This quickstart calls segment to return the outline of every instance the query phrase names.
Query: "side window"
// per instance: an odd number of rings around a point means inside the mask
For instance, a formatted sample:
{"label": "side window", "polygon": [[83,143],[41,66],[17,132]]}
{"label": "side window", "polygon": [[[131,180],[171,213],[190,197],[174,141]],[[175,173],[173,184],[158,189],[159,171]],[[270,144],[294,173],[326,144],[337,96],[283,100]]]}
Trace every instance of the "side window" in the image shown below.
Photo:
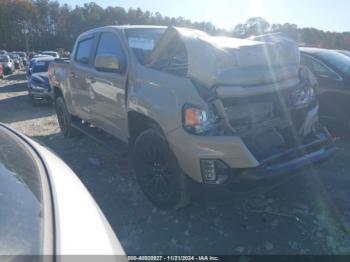
{"label": "side window", "polygon": [[90,56],[90,54],[93,42],[93,38],[88,38],[90,39],[86,39],[79,42],[77,48],[75,59],[78,63],[85,64],[89,64]]}
{"label": "side window", "polygon": [[313,60],[312,63],[313,71],[314,71],[316,75],[325,74],[332,74],[332,72],[324,66],[316,61]]}
{"label": "side window", "polygon": [[122,72],[125,68],[126,64],[126,57],[123,49],[119,39],[115,34],[108,32],[104,32],[100,37],[100,38],[97,49],[96,56],[106,55],[110,55],[115,56],[120,64],[121,68],[120,68]]}

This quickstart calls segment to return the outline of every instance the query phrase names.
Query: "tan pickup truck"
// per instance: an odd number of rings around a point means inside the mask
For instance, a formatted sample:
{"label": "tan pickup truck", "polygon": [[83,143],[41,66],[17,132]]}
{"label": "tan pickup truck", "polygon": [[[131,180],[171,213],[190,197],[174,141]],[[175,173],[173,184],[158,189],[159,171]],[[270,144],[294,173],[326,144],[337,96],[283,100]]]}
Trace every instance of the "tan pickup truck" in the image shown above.
{"label": "tan pickup truck", "polygon": [[[214,37],[197,30],[183,28],[147,26],[108,26],[85,32],[78,37],[70,61],[58,61],[50,64],[49,77],[54,96],[58,120],[62,131],[66,137],[73,136],[80,127],[81,120],[92,125],[129,144],[136,176],[141,188],[150,201],[161,209],[174,209],[186,204],[194,192],[209,188],[228,191],[253,177],[256,181],[285,177],[291,171],[327,158],[334,152],[331,136],[318,120],[318,104],[314,96],[313,87],[316,83],[306,69],[300,69],[300,56],[297,46],[285,37],[271,37],[258,41],[225,37]],[[201,196],[212,197],[204,191]]]}

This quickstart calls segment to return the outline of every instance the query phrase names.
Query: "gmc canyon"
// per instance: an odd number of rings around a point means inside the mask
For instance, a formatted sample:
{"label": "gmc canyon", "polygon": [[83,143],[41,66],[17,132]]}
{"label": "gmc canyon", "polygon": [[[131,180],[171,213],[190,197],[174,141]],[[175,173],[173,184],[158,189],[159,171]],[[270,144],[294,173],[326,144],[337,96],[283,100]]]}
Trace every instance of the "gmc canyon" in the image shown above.
{"label": "gmc canyon", "polygon": [[286,37],[280,36],[263,37],[252,40],[208,35],[204,32],[185,28],[150,26],[107,26],[82,33],[76,41],[70,61],[58,60],[49,65],[49,78],[60,128],[66,137],[74,136],[81,127],[80,122],[88,123],[129,144],[131,157],[137,180],[143,192],[153,204],[162,209],[176,209],[189,202],[193,188],[230,189],[251,178],[258,181],[285,177],[287,173],[327,158],[335,151],[330,133],[318,122],[318,105],[313,88],[317,83],[307,69],[300,66],[300,56],[297,45]]}

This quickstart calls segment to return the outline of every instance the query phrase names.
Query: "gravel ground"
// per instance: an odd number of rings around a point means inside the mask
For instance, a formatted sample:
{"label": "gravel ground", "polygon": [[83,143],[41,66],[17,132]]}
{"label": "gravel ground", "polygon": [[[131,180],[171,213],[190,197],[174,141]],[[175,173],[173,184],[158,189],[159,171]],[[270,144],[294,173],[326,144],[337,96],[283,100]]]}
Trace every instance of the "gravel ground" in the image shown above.
{"label": "gravel ground", "polygon": [[325,163],[300,172],[283,184],[259,195],[251,196],[246,195],[233,196],[233,202],[229,205],[213,205],[193,204],[184,209],[174,212],[166,212],[155,209],[142,194],[134,178],[128,159],[123,153],[122,147],[113,151],[84,136],[72,139],[64,139],[60,132],[52,105],[32,106],[27,95],[25,75],[21,72],[0,81],[0,121],[39,141],[57,153],[76,173],[97,201],[122,244],[127,254],[266,254],[350,254],[350,180],[349,176],[350,166],[350,136],[341,135],[337,142],[339,149],[335,157]]}

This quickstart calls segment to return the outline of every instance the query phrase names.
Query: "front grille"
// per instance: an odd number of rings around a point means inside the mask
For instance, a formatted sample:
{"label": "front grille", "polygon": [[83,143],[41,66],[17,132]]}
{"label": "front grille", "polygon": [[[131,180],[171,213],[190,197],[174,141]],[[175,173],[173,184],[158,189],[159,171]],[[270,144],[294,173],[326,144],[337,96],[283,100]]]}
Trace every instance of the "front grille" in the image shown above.
{"label": "front grille", "polygon": [[251,128],[255,125],[274,119],[288,119],[285,114],[289,114],[290,109],[290,98],[288,89],[280,92],[248,97],[240,98],[226,98],[222,99],[223,105],[230,122],[231,126],[239,132]]}

